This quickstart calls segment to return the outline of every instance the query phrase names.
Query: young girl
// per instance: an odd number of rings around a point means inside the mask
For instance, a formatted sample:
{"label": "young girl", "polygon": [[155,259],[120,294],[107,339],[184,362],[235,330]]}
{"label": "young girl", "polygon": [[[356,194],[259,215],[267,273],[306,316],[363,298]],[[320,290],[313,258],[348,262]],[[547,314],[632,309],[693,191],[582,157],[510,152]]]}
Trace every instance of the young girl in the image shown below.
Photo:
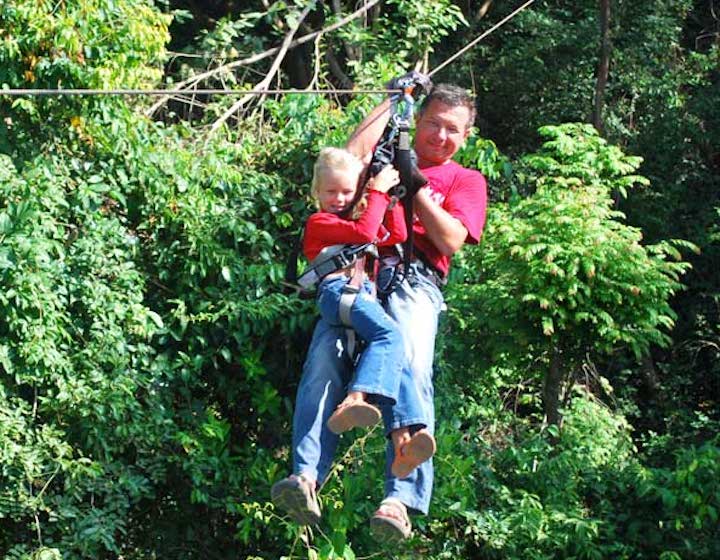
{"label": "young girl", "polygon": [[[362,162],[348,151],[336,148],[325,148],[320,153],[315,165],[312,188],[320,211],[310,216],[306,225],[303,244],[305,256],[311,261],[326,247],[331,245],[373,243],[379,246],[391,246],[402,242],[408,237],[402,206],[396,203],[390,210],[391,199],[387,193],[399,180],[398,172],[389,165],[366,183],[367,198],[363,202],[365,207],[354,221],[347,215],[352,209],[363,168]],[[338,434],[356,427],[373,425],[381,419],[381,412],[377,405],[395,405],[402,375],[410,375],[402,339],[396,325],[375,298],[372,283],[365,277],[350,310],[350,325],[366,343],[346,395],[326,424],[332,432]],[[341,297],[350,278],[348,269],[325,275],[318,288],[317,302],[323,319],[331,325],[340,326],[339,311]],[[430,434],[421,430],[415,432],[410,444],[398,452],[392,467],[393,474],[401,478],[434,453],[435,443]],[[408,433],[408,426],[392,431],[393,441]],[[414,411],[407,411],[407,417],[415,417]],[[412,426],[416,431],[425,426]]]}

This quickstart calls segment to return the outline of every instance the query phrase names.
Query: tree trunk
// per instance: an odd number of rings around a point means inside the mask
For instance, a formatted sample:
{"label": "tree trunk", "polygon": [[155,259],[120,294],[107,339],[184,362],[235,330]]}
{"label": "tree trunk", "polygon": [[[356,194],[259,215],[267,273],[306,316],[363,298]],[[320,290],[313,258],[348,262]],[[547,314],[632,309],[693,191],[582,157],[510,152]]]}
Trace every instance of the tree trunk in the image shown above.
{"label": "tree trunk", "polygon": [[562,419],[559,408],[562,385],[564,377],[562,371],[562,362],[559,348],[553,345],[551,356],[549,369],[544,381],[543,394],[543,402],[547,423],[554,426],[560,427]]}
{"label": "tree trunk", "polygon": [[641,373],[644,387],[647,393],[648,398],[651,400],[657,397],[660,389],[660,380],[655,366],[655,362],[651,354],[649,353],[642,357],[641,366]]}
{"label": "tree trunk", "polygon": [[325,53],[325,57],[331,74],[337,79],[339,87],[342,89],[351,89],[354,85],[351,79],[346,75],[334,54],[334,53],[329,45]]}
{"label": "tree trunk", "polygon": [[603,133],[603,114],[605,94],[608,79],[611,51],[611,47],[609,31],[610,13],[610,0],[599,0],[599,7],[600,31],[601,38],[600,49],[596,75],[596,81],[594,103],[592,118],[592,123],[601,134]]}

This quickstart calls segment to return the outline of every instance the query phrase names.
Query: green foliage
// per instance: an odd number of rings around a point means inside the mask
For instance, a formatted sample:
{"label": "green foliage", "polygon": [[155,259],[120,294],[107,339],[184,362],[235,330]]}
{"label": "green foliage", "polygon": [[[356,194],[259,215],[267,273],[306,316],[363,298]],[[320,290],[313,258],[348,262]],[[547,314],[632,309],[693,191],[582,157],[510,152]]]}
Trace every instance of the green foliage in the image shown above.
{"label": "green foliage", "polygon": [[465,167],[479,170],[488,179],[489,193],[491,200],[501,200],[508,197],[502,191],[502,184],[511,180],[513,168],[509,158],[501,153],[493,141],[479,136],[473,132],[453,159]]}
{"label": "green foliage", "polygon": [[[382,496],[385,438],[379,433],[343,438],[334,471],[320,493],[324,523],[314,530],[295,528],[269,504],[269,487],[289,469],[292,404],[314,314],[313,304],[281,293],[282,265],[310,208],[308,193],[314,155],[324,145],[341,145],[375,100],[357,96],[343,106],[324,98],[300,95],[265,101],[262,112],[244,116],[241,125],[209,140],[200,126],[151,122],[138,114],[145,101],[116,98],[1,99],[0,154],[0,549],[7,559],[108,558],[408,558],[706,558],[718,556],[718,447],[712,390],[702,372],[712,371],[719,324],[710,304],[693,315],[697,338],[672,350],[685,363],[659,363],[663,386],[678,393],[673,413],[657,407],[667,429],[633,438],[628,419],[588,393],[590,388],[607,399],[624,391],[621,410],[634,410],[641,430],[651,408],[629,389],[638,373],[633,363],[616,376],[605,368],[563,396],[564,428],[543,427],[540,384],[550,343],[561,345],[568,374],[577,374],[587,358],[626,348],[642,353],[668,341],[681,274],[688,270],[678,251],[691,245],[664,241],[667,221],[702,247],[702,291],[716,304],[716,284],[710,279],[717,241],[717,198],[713,196],[716,48],[684,60],[677,56],[679,23],[690,4],[619,3],[615,29],[618,51],[610,93],[609,132],[641,146],[650,183],[635,173],[641,163],[579,124],[540,128],[549,141],[535,154],[513,161],[497,148],[520,154],[534,141],[535,126],[586,115],[594,53],[595,5],[584,1],[570,8],[553,2],[524,15],[505,30],[503,44],[485,50],[478,86],[495,97],[480,107],[482,124],[508,123],[499,144],[474,136],[457,158],[487,174],[494,201],[482,247],[455,256],[453,284],[446,291],[451,313],[439,341],[436,485],[430,517],[414,517],[415,537],[400,549],[385,550],[369,536],[367,521]],[[146,87],[158,82],[169,20],[148,1],[20,1],[0,4],[0,83],[9,87]],[[459,35],[462,12],[450,2],[413,2],[387,2],[362,25],[347,26],[322,40],[346,42],[346,67],[357,85],[378,85],[436,48],[438,58]],[[238,5],[198,37],[204,66],[248,55],[277,42],[297,6],[277,2],[268,10]],[[611,199],[636,184],[658,220],[644,219],[651,236],[624,224]],[[195,108],[194,122],[208,123],[230,100]],[[705,189],[694,207],[683,200],[695,186]],[[621,34],[623,13],[643,25]],[[217,83],[244,83],[246,78],[225,72]],[[666,218],[690,208],[701,220]],[[648,43],[637,49],[632,34]],[[677,178],[678,190],[663,191]],[[632,211],[639,192],[626,203]]]}
{"label": "green foliage", "polygon": [[550,558],[554,556],[589,558],[613,557],[610,550],[602,551],[599,536],[604,523],[600,514],[608,505],[603,499],[612,478],[628,466],[633,452],[626,423],[586,395],[577,395],[566,411],[566,423],[558,441],[552,446],[545,434],[529,435],[503,450],[497,452],[492,461],[495,475],[490,482],[491,498],[480,511],[468,512],[468,535],[482,547],[484,558]]}
{"label": "green foliage", "polygon": [[[160,78],[165,44],[168,40],[169,16],[159,13],[148,0],[122,0],[114,2],[103,0],[70,0],[58,3],[44,0],[39,2],[3,2],[0,6],[0,88],[106,88],[142,88],[153,84]],[[9,116],[0,122],[0,153],[31,152],[32,142],[51,137],[70,137],[82,118],[94,113],[109,113],[118,103],[118,99],[102,98],[0,97],[0,113]]]}
{"label": "green foliage", "polygon": [[460,312],[479,303],[483,309],[482,322],[501,332],[510,324],[514,325],[512,337],[523,346],[531,344],[541,352],[546,339],[560,345],[569,356],[579,360],[587,350],[609,352],[619,345],[627,345],[638,355],[645,353],[650,344],[665,344],[669,340],[662,330],[671,328],[675,314],[669,306],[669,297],[680,288],[679,277],[687,268],[687,264],[673,261],[680,257],[673,244],[665,243],[642,247],[640,231],[619,221],[623,215],[612,209],[612,190],[624,191],[634,183],[646,183],[646,179],[630,174],[638,167],[639,159],[625,156],[617,148],[607,146],[589,126],[563,125],[542,130],[550,139],[537,154],[526,157],[520,170],[535,187],[535,193],[526,198],[514,198],[506,207],[496,206],[490,213],[480,262],[485,281],[459,293]]}
{"label": "green foliage", "polygon": [[[0,188],[3,222],[3,258],[0,334],[3,376],[3,415],[8,418],[6,439],[15,442],[14,451],[3,458],[3,470],[9,478],[6,492],[14,492],[9,511],[4,512],[20,528],[20,534],[35,535],[64,549],[73,548],[91,557],[103,550],[118,551],[117,534],[125,531],[128,510],[149,494],[151,483],[164,468],[155,451],[162,447],[169,418],[144,399],[136,400],[136,396],[154,393],[151,371],[154,351],[147,344],[162,320],[143,304],[144,281],[132,261],[136,245],[115,216],[103,210],[103,183],[78,160],[54,158],[37,159],[22,176],[13,173],[10,161],[3,156],[3,176]],[[132,455],[132,463],[122,459]]]}
{"label": "green foliage", "polygon": [[[599,7],[597,2],[583,0],[572,4],[554,1],[523,11],[504,32],[502,41],[474,52],[480,102],[492,129],[491,135],[502,146],[513,145],[513,153],[531,148],[537,141],[536,130],[543,125],[586,120],[592,112],[600,41]],[[605,95],[604,124],[612,142],[623,143],[638,134],[648,121],[667,118],[683,97],[676,81],[684,72],[685,57],[680,48],[681,25],[691,9],[692,0],[660,3],[642,0],[633,2],[619,1],[612,5],[610,17],[611,75]],[[537,91],[543,98],[540,103],[531,101]],[[503,14],[491,14],[493,22]]]}
{"label": "green foliage", "polygon": [[387,10],[368,28],[364,28],[357,24],[350,25],[337,32],[340,38],[350,43],[360,43],[362,47],[362,57],[347,61],[358,86],[377,87],[393,77],[405,72],[432,51],[438,43],[452,33],[462,24],[468,25],[461,10],[451,2],[444,0],[433,2],[424,2],[420,0],[391,0],[387,3]]}
{"label": "green foliage", "polygon": [[625,541],[647,551],[647,557],[657,553],[658,557],[707,558],[715,556],[720,550],[720,543],[718,531],[718,514],[720,506],[720,490],[718,486],[718,474],[720,450],[715,439],[700,446],[691,446],[674,450],[674,464],[666,468],[652,468],[640,471],[632,494],[624,499],[630,513],[627,519]]}

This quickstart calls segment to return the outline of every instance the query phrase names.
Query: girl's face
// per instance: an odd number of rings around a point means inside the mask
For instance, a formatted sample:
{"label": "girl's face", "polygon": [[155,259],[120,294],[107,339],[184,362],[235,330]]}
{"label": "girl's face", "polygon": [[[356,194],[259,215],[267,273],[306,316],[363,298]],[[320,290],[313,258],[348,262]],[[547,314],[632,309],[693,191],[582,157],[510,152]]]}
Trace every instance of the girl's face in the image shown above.
{"label": "girl's face", "polygon": [[323,211],[338,214],[348,209],[352,203],[354,199],[356,191],[358,178],[357,174],[348,170],[329,170],[324,172],[318,185],[317,196],[320,207]]}

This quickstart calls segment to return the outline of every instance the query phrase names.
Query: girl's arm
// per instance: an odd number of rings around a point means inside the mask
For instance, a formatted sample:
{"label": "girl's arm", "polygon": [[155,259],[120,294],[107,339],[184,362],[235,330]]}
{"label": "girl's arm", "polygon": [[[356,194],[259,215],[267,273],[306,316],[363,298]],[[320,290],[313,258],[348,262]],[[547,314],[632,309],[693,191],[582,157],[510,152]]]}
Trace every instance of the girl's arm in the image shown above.
{"label": "girl's arm", "polygon": [[349,220],[328,212],[319,212],[311,216],[306,225],[305,237],[320,240],[326,245],[353,243],[366,243],[375,241],[387,207],[390,199],[388,195],[372,189],[368,196],[368,206],[357,221]]}

